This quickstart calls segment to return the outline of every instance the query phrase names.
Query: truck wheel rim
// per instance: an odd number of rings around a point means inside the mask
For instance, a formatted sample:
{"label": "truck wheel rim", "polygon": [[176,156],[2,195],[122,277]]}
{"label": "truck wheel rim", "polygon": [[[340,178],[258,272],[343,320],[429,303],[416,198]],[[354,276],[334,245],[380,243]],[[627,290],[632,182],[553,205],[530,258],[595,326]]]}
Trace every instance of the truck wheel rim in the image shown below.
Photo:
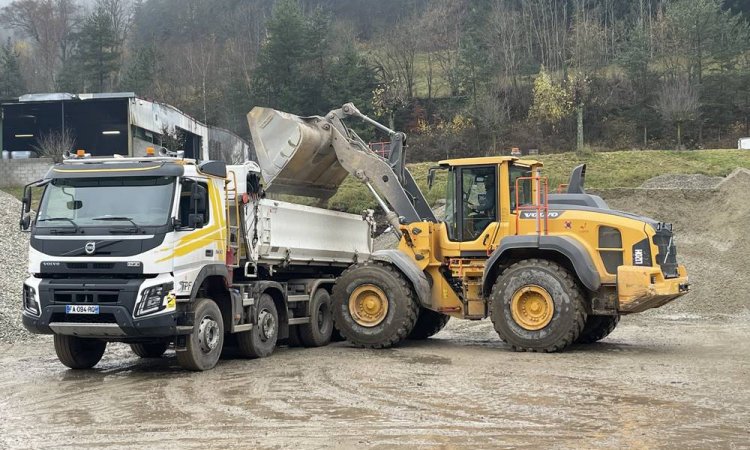
{"label": "truck wheel rim", "polygon": [[201,321],[199,326],[198,335],[200,346],[203,353],[209,353],[217,347],[219,341],[220,335],[218,322],[217,322],[210,316],[204,316]]}
{"label": "truck wheel rim", "polygon": [[260,336],[263,341],[267,341],[275,335],[276,329],[276,325],[274,317],[268,310],[264,309],[260,312],[258,321],[260,326]]}
{"label": "truck wheel rim", "polygon": [[554,314],[554,303],[550,294],[544,288],[534,285],[528,285],[516,291],[512,298],[510,307],[513,320],[520,326],[525,329],[531,331],[540,330],[549,324]]}
{"label": "truck wheel rim", "polygon": [[352,317],[356,323],[364,327],[374,327],[381,323],[387,315],[389,307],[388,300],[383,290],[376,286],[370,284],[366,284],[360,286],[351,293],[349,300],[349,310]]}

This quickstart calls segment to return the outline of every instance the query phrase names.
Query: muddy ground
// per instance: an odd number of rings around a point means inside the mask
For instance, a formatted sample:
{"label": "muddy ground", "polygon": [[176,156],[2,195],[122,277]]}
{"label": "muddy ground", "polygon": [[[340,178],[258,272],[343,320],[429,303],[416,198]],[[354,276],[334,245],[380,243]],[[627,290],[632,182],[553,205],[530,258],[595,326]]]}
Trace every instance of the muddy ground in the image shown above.
{"label": "muddy ground", "polygon": [[180,370],[171,351],[161,359],[139,360],[124,346],[112,346],[94,371],[68,371],[57,362],[49,338],[2,347],[0,383],[0,446],[4,448],[93,448],[100,447],[225,448],[229,446],[303,448],[409,445],[431,447],[620,447],[748,448],[750,439],[750,318],[715,317],[711,320],[662,313],[626,318],[611,336],[599,344],[575,347],[564,354],[515,354],[496,338],[490,323],[456,321],[432,340],[410,343],[397,349],[374,351],[355,349],[341,343],[318,349],[280,348],[271,357],[260,360],[224,360],[211,372],[190,373]]}

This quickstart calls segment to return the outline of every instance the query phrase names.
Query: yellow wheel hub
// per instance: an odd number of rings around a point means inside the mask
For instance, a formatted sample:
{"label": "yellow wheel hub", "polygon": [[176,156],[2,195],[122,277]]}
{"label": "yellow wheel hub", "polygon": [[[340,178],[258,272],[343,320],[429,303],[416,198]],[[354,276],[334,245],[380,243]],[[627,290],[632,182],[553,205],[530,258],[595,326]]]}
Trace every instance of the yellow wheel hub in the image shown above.
{"label": "yellow wheel hub", "polygon": [[373,327],[381,323],[385,318],[388,312],[388,300],[383,290],[376,286],[370,284],[366,284],[360,286],[351,293],[349,300],[349,310],[352,317],[356,323],[364,327]]}
{"label": "yellow wheel hub", "polygon": [[530,331],[540,330],[549,324],[554,314],[554,303],[550,294],[544,288],[534,285],[530,285],[522,288],[515,292],[511,301],[510,309],[514,321],[523,328]]}

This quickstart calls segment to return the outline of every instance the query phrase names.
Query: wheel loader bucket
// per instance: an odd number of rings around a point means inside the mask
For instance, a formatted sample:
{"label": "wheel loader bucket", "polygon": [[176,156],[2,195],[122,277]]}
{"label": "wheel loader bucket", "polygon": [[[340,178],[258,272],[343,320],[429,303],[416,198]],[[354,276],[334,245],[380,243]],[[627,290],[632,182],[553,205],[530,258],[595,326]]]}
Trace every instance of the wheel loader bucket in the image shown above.
{"label": "wheel loader bucket", "polygon": [[255,107],[248,113],[247,118],[262,175],[268,192],[289,194],[326,199],[331,197],[336,191],[348,174],[339,162],[334,149],[331,145],[331,125],[323,118],[316,116],[305,118],[268,108]]}

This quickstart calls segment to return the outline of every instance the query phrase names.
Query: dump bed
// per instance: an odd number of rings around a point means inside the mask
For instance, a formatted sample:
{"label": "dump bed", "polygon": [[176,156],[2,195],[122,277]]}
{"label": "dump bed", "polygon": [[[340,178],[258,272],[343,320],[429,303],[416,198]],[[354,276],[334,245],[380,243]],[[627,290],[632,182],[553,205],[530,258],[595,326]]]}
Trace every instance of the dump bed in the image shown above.
{"label": "dump bed", "polygon": [[367,259],[372,251],[372,236],[374,220],[371,214],[357,215],[264,198],[247,182],[260,174],[260,167],[252,161],[244,164],[227,166],[228,179],[227,200],[230,208],[228,217],[232,231],[232,241],[237,242],[236,230],[240,231],[239,235],[242,248],[238,250],[241,258],[257,264],[316,265],[348,265],[358,260]]}
{"label": "dump bed", "polygon": [[371,222],[361,216],[268,199],[258,200],[257,209],[253,203],[246,205],[245,212],[245,234],[249,251],[249,259],[259,264],[318,265],[348,265],[358,260],[367,259],[372,251]]}

